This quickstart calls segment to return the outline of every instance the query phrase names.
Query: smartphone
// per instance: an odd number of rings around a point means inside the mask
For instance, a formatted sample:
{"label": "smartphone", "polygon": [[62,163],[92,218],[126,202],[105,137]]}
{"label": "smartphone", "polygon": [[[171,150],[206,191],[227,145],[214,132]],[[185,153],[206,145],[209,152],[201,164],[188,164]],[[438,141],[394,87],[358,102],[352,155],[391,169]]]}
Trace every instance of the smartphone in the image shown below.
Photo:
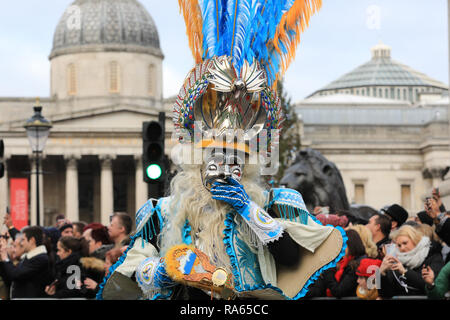
{"label": "smartphone", "polygon": [[396,244],[390,243],[391,244],[387,244],[385,245],[386,251],[386,255],[390,255],[396,257]]}

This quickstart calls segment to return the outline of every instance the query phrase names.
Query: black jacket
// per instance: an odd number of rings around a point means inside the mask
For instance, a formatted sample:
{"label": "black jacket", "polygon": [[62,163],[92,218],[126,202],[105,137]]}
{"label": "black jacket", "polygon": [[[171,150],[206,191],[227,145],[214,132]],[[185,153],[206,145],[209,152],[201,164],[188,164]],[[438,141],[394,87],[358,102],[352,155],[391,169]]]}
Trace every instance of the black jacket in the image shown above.
{"label": "black jacket", "polygon": [[445,222],[442,226],[437,226],[436,229],[436,233],[446,244],[450,246],[450,218],[447,218]]}
{"label": "black jacket", "polygon": [[11,283],[11,298],[35,298],[46,297],[45,288],[51,281],[51,276],[50,272],[48,255],[45,253],[41,253],[29,259],[26,257],[15,267],[11,261],[5,262],[0,262],[1,276],[7,281]]}
{"label": "black jacket", "polygon": [[80,263],[80,255],[77,253],[73,253],[66,258],[62,260],[58,260],[55,265],[56,279],[55,294],[51,297],[58,298],[69,298],[80,297],[82,296],[80,288],[76,289],[76,277],[81,282],[83,281]]}
{"label": "black jacket", "polygon": [[[379,296],[386,298],[390,298],[394,296],[417,295],[426,295],[425,290],[425,282],[423,279],[421,274],[423,265],[430,266],[436,276],[444,265],[441,252],[442,247],[439,243],[432,241],[430,251],[422,264],[414,269],[408,269],[403,279],[399,272],[390,270],[386,271],[386,275],[381,275],[381,287],[379,290]],[[408,287],[408,291],[401,285],[397,279],[402,280]]]}

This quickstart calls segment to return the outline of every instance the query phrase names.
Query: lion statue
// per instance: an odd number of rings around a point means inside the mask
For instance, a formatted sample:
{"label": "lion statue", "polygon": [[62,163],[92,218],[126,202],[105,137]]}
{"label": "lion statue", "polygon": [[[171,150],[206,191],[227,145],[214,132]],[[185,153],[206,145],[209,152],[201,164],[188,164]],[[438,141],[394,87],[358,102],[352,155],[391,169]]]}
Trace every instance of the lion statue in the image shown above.
{"label": "lion statue", "polygon": [[319,151],[309,148],[298,152],[292,165],[286,169],[284,175],[280,181],[280,185],[297,190],[301,193],[308,209],[311,214],[316,206],[328,206],[331,212],[335,212],[339,210],[349,210],[350,208],[343,180],[339,171],[335,164],[327,160]]}

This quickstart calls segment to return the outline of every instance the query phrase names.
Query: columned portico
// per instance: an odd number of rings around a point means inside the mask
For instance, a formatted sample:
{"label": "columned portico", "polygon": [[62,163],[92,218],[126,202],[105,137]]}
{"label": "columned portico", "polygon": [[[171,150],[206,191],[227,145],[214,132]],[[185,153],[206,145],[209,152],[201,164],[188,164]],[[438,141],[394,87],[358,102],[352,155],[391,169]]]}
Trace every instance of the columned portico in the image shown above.
{"label": "columned portico", "polygon": [[[37,191],[36,180],[37,176],[36,173],[37,171],[35,154],[29,157],[31,170],[30,179],[30,219],[31,225],[38,225],[37,216]],[[39,170],[39,200],[40,224],[42,225],[44,218],[44,187],[43,189],[44,184],[42,171],[42,167],[41,163],[43,158],[41,154],[39,161],[40,161]]]}
{"label": "columned portico", "polygon": [[66,206],[66,218],[73,222],[79,221],[79,212],[78,179],[78,170],[77,163],[80,157],[69,155],[65,156],[66,170],[66,182],[65,186]]}
{"label": "columned portico", "polygon": [[9,202],[9,197],[8,176],[8,172],[7,161],[6,157],[5,157],[3,162],[5,166],[5,170],[4,177],[0,179],[0,221],[3,221],[3,218],[6,211],[6,207],[8,206]]}
{"label": "columned portico", "polygon": [[114,197],[113,180],[112,161],[115,157],[108,155],[103,155],[99,157],[101,167],[100,178],[100,207],[101,223],[105,225],[109,225],[109,219],[114,210]]}
{"label": "columned portico", "polygon": [[136,212],[148,199],[148,187],[147,183],[144,182],[143,177],[142,156],[139,155],[134,157],[135,161],[135,204]]}

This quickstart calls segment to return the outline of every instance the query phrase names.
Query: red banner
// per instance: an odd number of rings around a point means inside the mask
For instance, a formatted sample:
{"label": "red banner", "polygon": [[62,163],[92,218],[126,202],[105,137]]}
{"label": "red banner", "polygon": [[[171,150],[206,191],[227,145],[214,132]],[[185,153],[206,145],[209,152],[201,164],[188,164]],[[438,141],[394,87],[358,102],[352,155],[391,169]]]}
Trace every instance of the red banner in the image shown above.
{"label": "red banner", "polygon": [[10,207],[11,216],[14,226],[19,230],[28,225],[29,212],[28,209],[28,178],[10,178],[10,201],[11,209]]}

